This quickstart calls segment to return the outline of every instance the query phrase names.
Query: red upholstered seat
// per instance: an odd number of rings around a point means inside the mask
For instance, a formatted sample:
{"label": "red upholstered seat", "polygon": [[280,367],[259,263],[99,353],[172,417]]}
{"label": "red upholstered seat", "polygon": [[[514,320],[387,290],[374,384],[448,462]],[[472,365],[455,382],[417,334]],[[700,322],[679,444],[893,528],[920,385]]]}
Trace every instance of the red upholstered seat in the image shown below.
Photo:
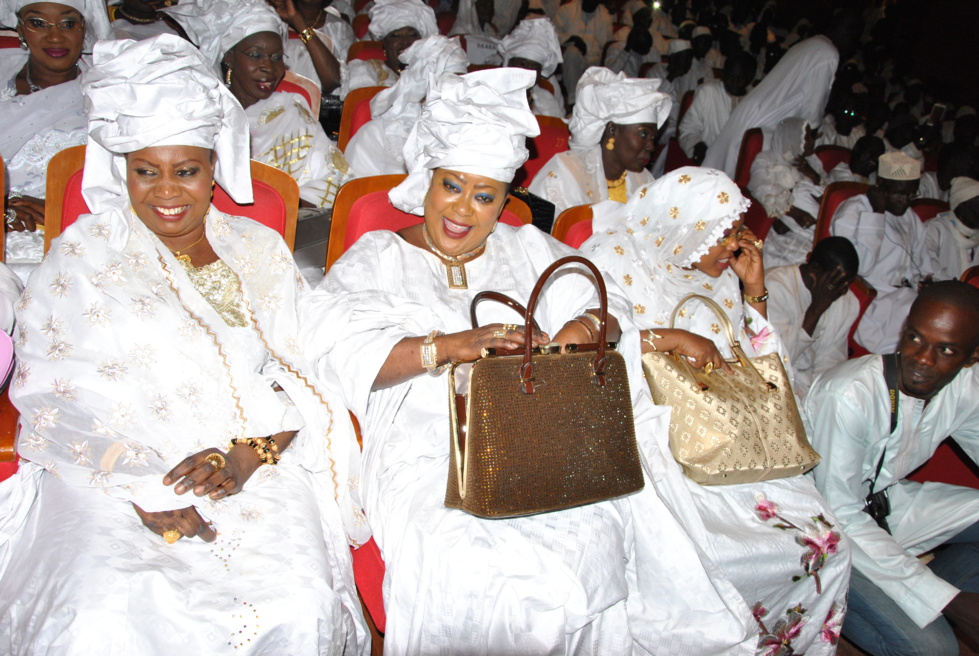
{"label": "red upholstered seat", "polygon": [[814,233],[814,245],[820,240],[830,235],[830,224],[835,213],[841,203],[851,197],[866,193],[869,185],[858,182],[836,182],[826,186],[820,205],[817,217],[817,222]]}
{"label": "red upholstered seat", "polygon": [[916,213],[921,221],[926,221],[936,216],[941,213],[949,210],[949,203],[937,199],[927,198],[919,198],[911,201],[911,207]]}
{"label": "red upholstered seat", "polygon": [[734,178],[734,182],[744,189],[746,189],[750,181],[750,171],[754,160],[758,154],[762,152],[764,145],[764,137],[761,128],[753,128],[745,131],[742,141],[736,166]]}
{"label": "red upholstered seat", "polygon": [[968,269],[962,274],[961,279],[962,280],[974,286],[979,287],[979,266],[975,266]]}
{"label": "red upholstered seat", "polygon": [[556,154],[568,150],[569,146],[570,131],[564,121],[556,117],[536,116],[540,129],[540,135],[527,140],[527,147],[530,152],[530,157],[517,172],[513,181],[514,186],[528,186],[542,167]]}
{"label": "red upholstered seat", "polygon": [[556,219],[552,231],[552,236],[556,239],[577,249],[593,234],[592,225],[593,214],[590,204],[571,207],[562,212]]}
{"label": "red upholstered seat", "polygon": [[839,164],[844,162],[849,164],[851,155],[851,150],[841,146],[829,145],[824,145],[816,148],[815,153],[822,165],[825,172],[829,172]]}
{"label": "red upholstered seat", "polygon": [[744,221],[746,226],[760,239],[764,241],[770,231],[776,219],[768,216],[762,204],[755,199],[748,191],[746,187],[742,187],[741,190],[744,197],[750,201],[750,206],[746,212]]}
{"label": "red upholstered seat", "polygon": [[372,86],[351,90],[344,101],[338,136],[338,148],[344,153],[350,140],[362,126],[372,119],[370,102],[376,94],[386,88],[382,86]]}

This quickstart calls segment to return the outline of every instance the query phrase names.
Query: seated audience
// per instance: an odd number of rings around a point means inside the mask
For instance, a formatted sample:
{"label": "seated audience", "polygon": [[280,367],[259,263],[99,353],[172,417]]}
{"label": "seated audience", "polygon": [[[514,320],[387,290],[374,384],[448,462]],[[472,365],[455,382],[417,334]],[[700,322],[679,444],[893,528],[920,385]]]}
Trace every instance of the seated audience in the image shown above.
{"label": "seated audience", "polygon": [[[912,305],[895,355],[869,356],[849,361],[815,379],[805,404],[812,424],[810,439],[823,460],[814,470],[816,484],[838,516],[842,531],[853,544],[853,569],[843,635],[872,656],[942,656],[960,653],[951,625],[976,642],[979,634],[979,490],[940,483],[915,483],[906,477],[930,459],[940,444],[950,435],[975,462],[979,456],[979,404],[976,399],[979,352],[979,289],[958,281],[944,281],[925,288]],[[934,558],[926,561],[918,557],[934,549]]]}
{"label": "seated audience", "polygon": [[580,79],[588,68],[601,64],[605,45],[613,39],[613,24],[611,15],[602,0],[573,0],[561,4],[553,18],[555,26],[564,48],[563,80],[569,106],[576,103],[576,92]]}
{"label": "seated audience", "polygon": [[661,55],[667,51],[668,47],[666,40],[657,32],[651,29],[651,14],[649,6],[644,6],[631,17],[633,22],[629,29],[618,29],[613,36],[614,40],[607,48],[603,65],[616,73],[623,72],[629,77],[637,77],[645,64],[655,64],[661,62]]}
{"label": "seated audience", "polygon": [[[481,71],[461,77],[446,74],[436,81],[404,150],[412,173],[388,195],[396,208],[418,215],[421,222],[395,233],[383,230],[366,233],[331,268],[322,285],[306,303],[304,346],[323,363],[338,367],[351,406],[363,426],[365,470],[362,479],[369,518],[385,560],[386,652],[393,654],[607,654],[656,653],[665,643],[675,650],[701,654],[751,652],[751,612],[723,580],[716,582],[681,524],[656,493],[675,486],[667,471],[648,479],[644,490],[627,497],[525,517],[487,521],[444,505],[450,446],[446,366],[479,358],[483,348],[516,348],[526,343],[522,326],[504,324],[520,316],[500,303],[481,303],[476,310],[482,327],[472,328],[469,305],[480,290],[500,291],[525,303],[540,273],[558,258],[577,252],[530,226],[517,228],[499,223],[511,178],[527,156],[524,139],[539,130],[525,98],[535,79],[533,72],[513,68]],[[554,279],[541,296],[533,344],[594,342],[594,324],[583,313],[596,311],[595,283],[571,271]],[[626,361],[638,364],[638,335],[627,319],[621,328],[614,316],[628,317],[628,305],[613,289],[609,295],[609,335],[620,341]],[[634,386],[637,432],[645,441],[666,434],[666,412],[651,405]],[[631,369],[633,385],[642,385],[638,367]],[[344,326],[339,342],[329,327]]]}
{"label": "seated audience", "polygon": [[975,148],[957,143],[953,143],[944,146],[938,155],[937,171],[926,171],[922,173],[919,191],[920,197],[939,200],[947,202],[951,199],[949,195],[951,184],[953,179],[961,176],[979,178],[979,159]]}
{"label": "seated audience", "polygon": [[848,360],[848,334],[859,313],[859,301],[848,289],[856,276],[859,266],[857,251],[849,241],[841,237],[827,237],[817,243],[805,262],[797,266],[782,266],[766,269],[767,288],[769,292],[768,311],[770,321],[776,327],[795,371],[794,390],[800,398],[804,398],[814,377]]}
{"label": "seated audience", "polygon": [[957,177],[952,180],[950,198],[950,211],[942,213],[925,223],[925,235],[928,253],[935,267],[935,278],[940,280],[959,279],[966,270],[979,264],[979,180],[967,177]]}
{"label": "seated audience", "polygon": [[921,162],[897,151],[880,155],[876,183],[867,192],[848,199],[837,208],[830,225],[831,234],[848,238],[859,253],[860,268],[859,274],[878,292],[860,323],[854,338],[871,353],[890,353],[896,348],[904,320],[921,284],[930,282],[933,276],[933,264],[926,248],[924,227],[909,203],[917,193]]}
{"label": "seated audience", "polygon": [[0,485],[0,634],[11,653],[169,654],[188,649],[196,653],[369,655],[369,638],[355,590],[348,541],[361,545],[370,535],[356,499],[359,454],[353,428],[331,378],[317,378],[297,350],[297,301],[305,285],[281,236],[254,221],[224,214],[209,204],[214,180],[240,203],[252,201],[244,112],[196,49],[178,36],[162,35],[143,41],[106,41],[95,45],[94,66],[81,77],[91,122],[82,193],[93,212],[67,227],[33,275],[17,307],[17,365],[9,396],[23,419],[18,472]]}
{"label": "seated audience", "polygon": [[[665,64],[661,63],[656,65],[646,74],[646,78],[658,78],[668,82],[673,91],[677,104],[688,91],[695,91],[702,79],[692,67],[694,55],[690,41],[683,39],[674,39],[669,42],[668,47],[669,61]],[[660,86],[665,92],[666,83]],[[675,115],[673,119],[675,124]]]}
{"label": "seated audience", "polygon": [[827,145],[834,145],[852,149],[857,141],[867,134],[862,123],[862,105],[857,96],[851,93],[847,93],[832,111],[825,116],[819,127],[819,136],[816,142],[816,146]]}
{"label": "seated audience", "polygon": [[710,28],[702,25],[694,27],[690,41],[694,56],[692,67],[700,84],[715,81],[715,71],[720,72],[723,67],[724,59],[718,50],[713,47],[714,39]]}
{"label": "seated audience", "polygon": [[434,35],[415,42],[401,54],[401,61],[407,66],[395,85],[379,92],[371,101],[372,120],[361,127],[349,141],[345,153],[355,177],[403,173],[407,173],[403,149],[409,133],[421,114],[422,106],[432,76],[440,77],[444,73],[465,74],[468,64],[466,54],[462,49],[457,38],[450,39],[440,35]]}
{"label": "seated audience", "polygon": [[884,134],[885,145],[887,152],[899,151],[914,159],[923,160],[923,155],[916,144],[919,132],[919,122],[903,107],[891,115]]}
{"label": "seated audience", "polygon": [[658,128],[666,121],[672,104],[668,95],[658,91],[659,81],[629,78],[600,67],[593,67],[582,76],[578,97],[569,126],[571,133],[570,150],[557,154],[537,173],[529,187],[529,191],[555,204],[557,214],[572,206],[592,204],[609,199],[625,202],[634,191],[654,178],[646,169],[651,159]]}
{"label": "seated audience", "polygon": [[[549,116],[563,118],[566,114],[560,94],[560,88],[554,76],[557,67],[562,61],[562,54],[556,31],[549,19],[545,18],[523,19],[500,43],[498,48],[503,58],[503,66],[523,68],[534,71],[538,74],[537,82],[529,93],[531,111],[536,115]],[[540,84],[544,79],[552,86],[554,92],[545,89]]]}
{"label": "seated audience", "polygon": [[876,173],[880,156],[884,154],[885,148],[883,140],[879,137],[871,135],[866,135],[857,140],[851,151],[849,163],[842,161],[826,174],[826,185],[834,182],[849,181],[870,184],[876,179]]}

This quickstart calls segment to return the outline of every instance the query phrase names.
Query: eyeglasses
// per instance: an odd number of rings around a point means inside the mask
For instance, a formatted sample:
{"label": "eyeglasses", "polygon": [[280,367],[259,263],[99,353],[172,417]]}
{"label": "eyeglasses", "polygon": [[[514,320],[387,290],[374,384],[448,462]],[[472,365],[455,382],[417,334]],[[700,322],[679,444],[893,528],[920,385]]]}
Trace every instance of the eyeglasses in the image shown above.
{"label": "eyeglasses", "polygon": [[738,242],[743,234],[750,228],[743,224],[740,227],[726,235],[722,235],[716,242],[718,246],[726,246]]}
{"label": "eyeglasses", "polygon": [[79,18],[66,18],[54,23],[49,22],[43,19],[34,17],[19,20],[26,30],[33,33],[46,34],[55,26],[60,32],[67,33],[76,33],[84,29],[85,23],[83,19]]}
{"label": "eyeglasses", "polygon": [[261,62],[267,59],[273,63],[280,63],[284,62],[285,57],[284,53],[280,52],[269,54],[271,55],[258,51],[249,51],[241,53],[246,57],[256,62],[256,63]]}
{"label": "eyeglasses", "polygon": [[897,198],[904,198],[908,200],[913,200],[919,197],[920,193],[918,190],[912,191],[905,191],[889,189],[885,187],[883,190],[886,195]]}

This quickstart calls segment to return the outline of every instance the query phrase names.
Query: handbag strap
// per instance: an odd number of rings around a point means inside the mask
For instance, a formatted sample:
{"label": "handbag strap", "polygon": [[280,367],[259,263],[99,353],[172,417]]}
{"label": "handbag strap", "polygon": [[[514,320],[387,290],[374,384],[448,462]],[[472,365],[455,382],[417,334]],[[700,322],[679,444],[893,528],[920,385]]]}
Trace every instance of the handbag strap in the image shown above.
{"label": "handbag strap", "polygon": [[[498,302],[507,306],[516,311],[521,317],[525,317],[527,313],[526,308],[521,304],[509,296],[500,292],[492,291],[483,291],[475,295],[470,306],[470,314],[471,324],[473,328],[478,328],[479,326],[476,314],[476,308],[479,303],[484,300],[490,300]],[[533,321],[533,326],[535,330],[540,330],[536,321]]]}
{"label": "handbag strap", "polygon": [[592,362],[594,381],[599,387],[604,387],[606,383],[605,374],[608,313],[607,291],[603,277],[597,267],[584,257],[574,255],[561,258],[554,262],[542,273],[534,287],[527,306],[525,320],[525,337],[524,360],[520,370],[522,387],[525,394],[533,394],[535,390],[533,371],[531,328],[534,313],[541,291],[550,277],[557,269],[570,264],[580,264],[589,269],[598,287],[600,307],[599,314],[599,335],[597,352]]}
{"label": "handbag strap", "polygon": [[[888,390],[888,396],[890,411],[890,428],[889,437],[898,426],[899,399],[898,384],[898,352],[882,355],[884,377]],[[876,484],[884,462],[887,451],[886,440],[885,445],[875,470],[874,478],[870,481],[870,485],[868,498],[873,496]]]}

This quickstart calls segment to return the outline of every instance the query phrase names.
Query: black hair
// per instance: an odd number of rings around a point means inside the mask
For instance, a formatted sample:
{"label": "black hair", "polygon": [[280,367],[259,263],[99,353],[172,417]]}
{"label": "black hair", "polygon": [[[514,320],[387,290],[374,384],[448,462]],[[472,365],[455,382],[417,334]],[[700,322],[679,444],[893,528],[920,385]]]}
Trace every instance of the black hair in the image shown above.
{"label": "black hair", "polygon": [[842,268],[845,272],[855,274],[859,268],[859,256],[854,246],[847,238],[838,236],[830,236],[819,241],[814,248],[809,259],[810,264],[823,271],[830,271],[838,267]]}

